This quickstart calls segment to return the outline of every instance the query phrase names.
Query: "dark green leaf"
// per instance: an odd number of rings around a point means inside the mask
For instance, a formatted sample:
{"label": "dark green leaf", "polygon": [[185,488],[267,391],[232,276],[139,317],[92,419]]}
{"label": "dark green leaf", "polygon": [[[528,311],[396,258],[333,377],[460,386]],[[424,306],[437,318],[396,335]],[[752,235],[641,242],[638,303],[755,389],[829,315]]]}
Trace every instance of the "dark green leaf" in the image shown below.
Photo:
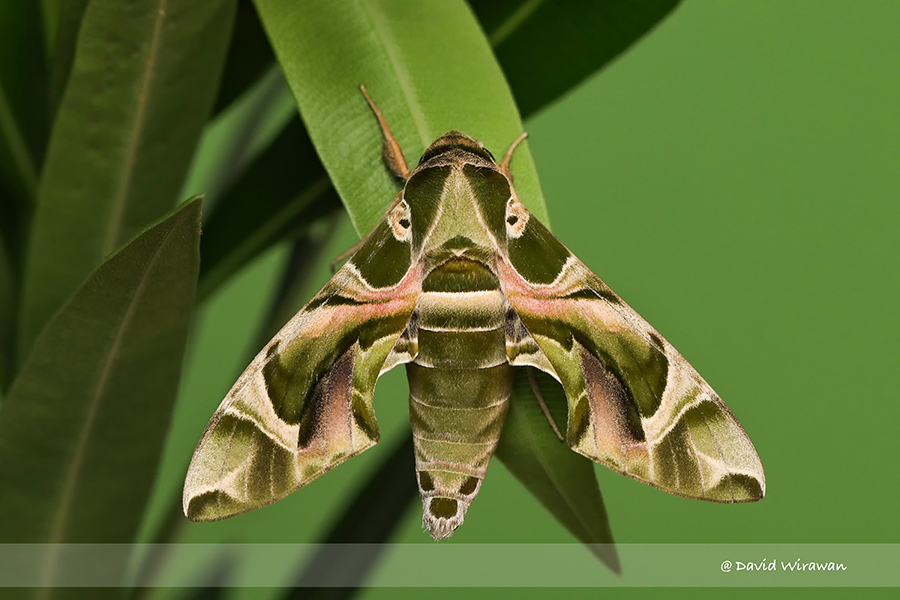
{"label": "dark green leaf", "polygon": [[8,386],[12,375],[12,368],[14,352],[15,312],[16,292],[17,288],[12,263],[4,245],[0,240],[0,399]]}
{"label": "dark green leaf", "polygon": [[6,243],[12,259],[17,263],[21,261],[38,182],[38,177],[47,137],[46,84],[44,56],[42,44],[43,37],[39,2],[8,1],[0,2],[0,189],[0,234]]}
{"label": "dark green leaf", "polygon": [[341,219],[340,204],[335,195],[332,195],[335,206],[335,215],[321,218],[316,226],[308,228],[293,244],[289,258],[283,272],[281,282],[269,308],[268,315],[253,346],[254,350],[265,346],[301,308],[307,301],[308,285],[316,266],[324,254],[325,247],[331,240],[336,232]]}
{"label": "dark green leaf", "polygon": [[214,110],[216,114],[226,108],[259,80],[275,62],[274,55],[255,8],[251,0],[239,0],[234,29],[229,48],[224,72]]}
{"label": "dark green leaf", "polygon": [[502,66],[523,116],[531,115],[576,86],[590,75],[606,65],[654,27],[672,11],[680,0],[606,0],[602,1],[566,0],[550,2],[530,0],[470,0],[471,4],[495,50],[497,58]]}
{"label": "dark green leaf", "polygon": [[[4,543],[121,543],[133,540],[155,475],[177,389],[199,266],[200,200],[188,202],[137,237],[96,269],[44,329],[14,382],[0,412],[0,514],[16,516],[5,520],[0,537]],[[42,567],[49,578],[62,565],[54,564],[50,553]]]}
{"label": "dark green leaf", "polygon": [[205,224],[202,248],[201,276],[198,295],[201,300],[205,298],[230,276],[261,252],[286,236],[298,233],[318,219],[339,209],[340,204],[298,117],[293,120],[222,200]]}
{"label": "dark green leaf", "polygon": [[[430,143],[451,128],[467,132],[500,156],[523,129],[512,95],[474,16],[462,0],[408,3],[372,0],[343,0],[328,2],[281,0],[256,0],[256,6],[297,102],[311,138],[359,233],[366,233],[376,224],[399,187],[381,163],[381,138],[378,125],[357,87],[364,83],[386,117],[409,161],[413,163]],[[513,165],[521,200],[544,220],[547,215],[527,143],[518,149]]]}
{"label": "dark green leaf", "polygon": [[[188,177],[182,190],[183,197],[203,192],[206,216],[215,212],[222,194],[240,178],[248,167],[273,141],[284,129],[297,112],[293,97],[279,68],[273,65],[260,80],[207,125],[195,154]],[[254,204],[257,198],[255,193],[248,201]],[[244,232],[234,232],[238,238]]]}
{"label": "dark green leaf", "polygon": [[212,106],[231,29],[236,0],[135,0],[131,2],[94,1],[89,4],[82,21],[72,70],[57,116],[43,172],[23,288],[18,345],[20,361],[45,323],[103,258],[174,205],[198,138]]}
{"label": "dark green leaf", "polygon": [[529,370],[558,428],[565,432],[567,401],[562,387],[548,375],[528,367],[517,369],[513,395],[497,452],[498,456],[509,469],[544,506],[578,539],[587,544],[596,555],[615,572],[620,572],[620,567],[605,509],[591,461],[575,453],[554,432],[533,391],[529,379]]}
{"label": "dark green leaf", "polygon": [[338,521],[323,539],[321,552],[308,562],[294,587],[283,596],[287,600],[336,600],[350,597],[357,591],[355,587],[337,588],[310,588],[310,582],[327,578],[329,573],[341,573],[340,580],[356,586],[361,586],[380,555],[372,550],[358,555],[359,562],[350,564],[338,561],[336,557],[347,556],[346,551],[341,551],[339,544],[376,544],[384,542],[392,533],[418,494],[415,472],[414,448],[412,435],[402,437],[391,453],[360,487],[360,491],[348,505],[344,512],[345,517]]}
{"label": "dark green leaf", "polygon": [[56,15],[44,15],[46,21],[52,20],[52,27],[44,27],[48,32],[47,53],[50,58],[50,75],[48,87],[49,101],[49,114],[54,115],[57,109],[70,74],[74,58],[79,29],[89,0],[57,0],[59,4]]}

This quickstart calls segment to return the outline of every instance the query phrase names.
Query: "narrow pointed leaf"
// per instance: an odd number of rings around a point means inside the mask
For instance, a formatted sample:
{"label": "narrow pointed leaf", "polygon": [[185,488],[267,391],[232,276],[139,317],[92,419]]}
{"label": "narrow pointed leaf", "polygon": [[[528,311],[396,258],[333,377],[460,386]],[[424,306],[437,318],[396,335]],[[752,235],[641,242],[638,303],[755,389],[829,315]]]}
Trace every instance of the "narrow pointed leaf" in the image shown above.
{"label": "narrow pointed leaf", "polygon": [[579,84],[589,76],[613,60],[665,18],[681,0],[606,0],[602,2],[582,2],[575,0],[548,2],[529,0],[471,0],[471,4],[495,50],[523,115],[531,115]]}
{"label": "narrow pointed leaf", "polygon": [[0,237],[17,269],[22,259],[31,217],[47,135],[46,92],[46,80],[39,4],[17,0],[0,2]]}
{"label": "narrow pointed leaf", "polygon": [[[523,129],[512,95],[475,18],[463,0],[410,3],[370,0],[341,0],[330,2],[279,0],[256,0],[257,9],[297,101],[306,127],[324,165],[349,212],[359,234],[369,232],[399,189],[399,183],[385,170],[381,161],[381,136],[378,125],[357,87],[364,83],[388,120],[409,162],[413,164],[429,144],[449,129],[458,129],[482,141],[489,149],[501,155]],[[521,145],[512,166],[521,199],[540,218],[546,220],[546,211],[527,143]]]}
{"label": "narrow pointed leaf", "polygon": [[180,195],[187,197],[200,193],[204,195],[204,212],[208,215],[215,211],[222,194],[240,178],[246,169],[272,142],[296,114],[296,104],[279,68],[273,66],[254,86],[208,123],[195,153],[189,174]]}
{"label": "narrow pointed leaf", "polygon": [[[322,541],[322,550],[308,562],[293,589],[282,596],[286,600],[309,600],[351,598],[358,586],[363,585],[368,574],[377,563],[378,553],[368,552],[360,556],[358,562],[347,564],[341,563],[337,557],[343,554],[340,550],[334,551],[338,544],[377,544],[386,540],[394,530],[418,494],[415,473],[414,448],[411,436],[405,436],[396,443],[392,452],[361,486],[361,493],[354,497],[343,513],[348,516],[336,523]],[[310,582],[321,579],[327,572],[340,572],[349,586],[341,588],[310,588]]]}
{"label": "narrow pointed leaf", "polygon": [[224,110],[262,77],[274,63],[274,55],[255,8],[251,0],[239,0],[235,24],[228,51],[226,63],[214,110],[216,114]]}
{"label": "narrow pointed leaf", "polygon": [[[517,370],[510,407],[496,454],[509,469],[525,486],[575,537],[586,544],[591,544],[590,548],[612,571],[619,572],[620,566],[603,501],[596,479],[593,464],[590,460],[573,452],[554,432],[529,383],[527,371],[523,368]],[[559,429],[565,432],[566,414],[566,398],[561,386],[544,373],[531,370],[542,396]]]}
{"label": "narrow pointed leaf", "polygon": [[17,353],[21,360],[44,324],[102,259],[175,204],[194,148],[213,103],[231,29],[236,0],[135,0],[128,3],[98,0],[89,4],[82,20],[73,66],[54,126],[40,187],[25,277]]}
{"label": "narrow pointed leaf", "polygon": [[14,352],[15,312],[16,308],[15,304],[17,287],[11,261],[4,245],[0,239],[0,399],[9,385],[12,374],[12,368]]}
{"label": "narrow pointed leaf", "polygon": [[242,179],[227,193],[205,225],[202,247],[203,257],[198,297],[205,298],[239,269],[264,250],[289,235],[298,233],[318,219],[339,209],[340,203],[299,119],[295,118],[250,168]]}
{"label": "narrow pointed leaf", "polygon": [[[199,258],[200,200],[192,200],[143,233],[97,268],[42,332],[0,410],[0,513],[16,517],[5,520],[0,539],[3,543],[130,542],[135,535],[155,474],[177,388],[196,284]],[[49,577],[58,566],[48,554],[42,568]]]}
{"label": "narrow pointed leaf", "polygon": [[55,19],[52,32],[52,39],[47,41],[49,64],[49,81],[48,85],[49,109],[51,115],[55,114],[70,74],[74,58],[79,29],[89,0],[59,0],[55,15],[45,15],[45,19]]}
{"label": "narrow pointed leaf", "polygon": [[32,201],[46,140],[47,123],[46,114],[46,89],[42,23],[39,3],[16,1],[0,2],[0,174],[15,183],[16,191],[27,196]]}

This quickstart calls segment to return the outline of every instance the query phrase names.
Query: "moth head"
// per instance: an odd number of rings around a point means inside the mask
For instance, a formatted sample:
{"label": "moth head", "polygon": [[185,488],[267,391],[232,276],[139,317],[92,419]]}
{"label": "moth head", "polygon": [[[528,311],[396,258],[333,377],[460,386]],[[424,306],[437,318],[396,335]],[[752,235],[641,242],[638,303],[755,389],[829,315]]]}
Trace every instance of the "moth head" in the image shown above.
{"label": "moth head", "polygon": [[496,161],[491,153],[484,147],[482,143],[456,130],[450,130],[431,144],[419,161],[419,166],[434,158],[443,154],[454,152],[465,152],[473,154],[483,159],[495,164]]}

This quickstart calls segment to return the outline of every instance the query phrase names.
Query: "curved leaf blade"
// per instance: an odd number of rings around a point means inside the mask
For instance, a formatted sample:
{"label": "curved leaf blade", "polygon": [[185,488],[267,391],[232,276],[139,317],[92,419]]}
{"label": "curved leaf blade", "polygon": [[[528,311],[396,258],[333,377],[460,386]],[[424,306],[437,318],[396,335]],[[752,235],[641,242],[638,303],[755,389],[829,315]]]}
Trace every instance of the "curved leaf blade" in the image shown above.
{"label": "curved leaf blade", "polygon": [[[49,110],[50,115],[55,114],[70,74],[74,58],[79,28],[89,0],[61,0],[55,8],[55,14],[47,14],[48,8],[45,4],[45,29],[48,39],[45,40],[48,54],[50,75],[48,84]],[[52,26],[52,32],[48,29]]]}
{"label": "curved leaf blade", "polygon": [[[235,272],[266,249],[288,236],[304,230],[319,219],[338,210],[340,205],[329,180],[317,157],[299,119],[295,118],[250,167],[243,178],[226,194],[204,226],[200,282],[198,295],[201,300],[206,298]],[[295,168],[299,165],[307,167],[298,173]]]}
{"label": "curved leaf blade", "polygon": [[2,401],[3,394],[9,385],[12,374],[12,368],[14,352],[15,312],[17,286],[11,260],[1,239],[0,242],[0,401]]}
{"label": "curved leaf blade", "polygon": [[18,359],[23,359],[38,332],[91,271],[108,255],[140,230],[170,210],[176,201],[190,158],[213,103],[231,29],[235,0],[136,0],[128,3],[91,1],[83,17],[73,65],[55,123],[39,189],[23,289],[18,345]]}
{"label": "curved leaf blade", "polygon": [[[489,149],[501,155],[523,129],[512,95],[474,16],[462,0],[436,2],[402,3],[378,0],[343,0],[327,2],[280,0],[256,0],[257,10],[298,103],[305,125],[324,165],[349,212],[358,233],[367,233],[377,222],[400,187],[381,163],[381,138],[377,123],[357,87],[364,83],[388,120],[409,162],[413,164],[428,145],[449,129],[458,129],[482,141]],[[521,200],[542,219],[546,219],[546,211],[528,145],[521,145],[512,164]]]}
{"label": "curved leaf blade", "polygon": [[238,0],[238,4],[234,30],[232,35],[225,66],[214,109],[216,114],[224,110],[247,90],[257,83],[275,61],[271,47],[263,29],[252,0]]}
{"label": "curved leaf blade", "polygon": [[20,200],[28,206],[33,202],[47,132],[45,68],[40,7],[36,2],[7,1],[0,4],[0,175],[7,179]]}
{"label": "curved leaf blade", "polygon": [[[96,269],[39,336],[0,411],[0,513],[17,517],[5,520],[0,538],[3,543],[123,543],[134,538],[155,474],[177,390],[199,266],[200,200],[195,198],[140,235]],[[49,582],[58,567],[51,550],[40,567]]]}
{"label": "curved leaf blade", "polygon": [[575,87],[590,75],[608,64],[665,18],[681,0],[607,0],[600,2],[525,0],[471,0],[471,4],[495,50],[523,115],[533,114]]}
{"label": "curved leaf blade", "polygon": [[565,432],[567,405],[564,389],[549,376],[530,367],[516,369],[513,394],[496,455],[536,498],[578,539],[584,543],[613,571],[619,573],[621,569],[605,509],[592,462],[571,450],[566,443],[557,437],[532,390],[527,369],[531,371],[543,399],[558,428]]}

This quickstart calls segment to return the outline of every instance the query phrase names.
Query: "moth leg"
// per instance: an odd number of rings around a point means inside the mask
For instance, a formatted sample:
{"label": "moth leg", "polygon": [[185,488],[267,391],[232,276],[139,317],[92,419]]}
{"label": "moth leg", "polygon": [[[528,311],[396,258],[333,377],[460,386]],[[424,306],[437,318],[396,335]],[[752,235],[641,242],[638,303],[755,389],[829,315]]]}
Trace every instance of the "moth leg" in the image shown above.
{"label": "moth leg", "polygon": [[[342,253],[330,263],[330,269],[333,274],[336,270],[336,266],[358,251],[363,244],[368,240],[374,230],[374,229],[347,250]],[[390,204],[381,219],[382,221],[399,202],[402,198],[403,191],[401,190]]]}
{"label": "moth leg", "polygon": [[361,90],[379,122],[384,137],[383,150],[383,159],[388,169],[395,175],[405,180],[409,179],[410,173],[408,167],[399,145],[388,126],[386,121],[374,102],[368,94],[364,85],[360,85]]}
{"label": "moth leg", "polygon": [[513,153],[518,145],[527,137],[527,132],[523,132],[511,145],[504,156],[499,166],[501,170],[511,181],[512,179],[512,175],[509,166]]}
{"label": "moth leg", "polygon": [[564,438],[558,428],[549,411],[540,391],[534,376],[534,372],[533,368],[527,368],[528,378],[531,388],[536,397],[543,412],[560,441],[564,441]]}

